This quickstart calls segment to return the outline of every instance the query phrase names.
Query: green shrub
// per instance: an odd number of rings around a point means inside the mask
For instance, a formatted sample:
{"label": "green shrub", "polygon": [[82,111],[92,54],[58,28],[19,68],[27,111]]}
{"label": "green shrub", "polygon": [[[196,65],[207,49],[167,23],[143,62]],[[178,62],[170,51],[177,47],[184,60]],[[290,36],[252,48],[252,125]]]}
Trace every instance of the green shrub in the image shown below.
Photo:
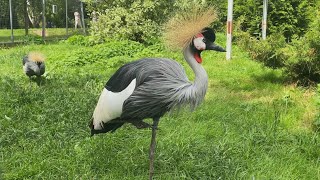
{"label": "green shrub", "polygon": [[110,2],[101,3],[100,7],[101,6],[109,4],[105,11],[101,12],[97,22],[93,23],[90,30],[91,31],[91,35],[100,40],[104,40],[106,38],[125,40],[127,39],[145,43],[153,40],[154,37],[158,36],[161,30],[160,24],[166,20],[167,15],[171,12],[169,9],[172,8],[169,3],[160,1],[159,2],[141,1],[128,2],[124,3],[123,1],[110,3]]}
{"label": "green shrub", "polygon": [[23,37],[23,42],[29,44],[42,44],[45,42],[43,41],[41,36],[33,35],[27,35]]}
{"label": "green shrub", "polygon": [[304,86],[313,85],[320,82],[320,29],[319,25],[320,21],[319,19],[315,19],[311,27],[303,38],[297,38],[292,41],[288,46],[291,50],[290,56],[287,56],[288,60],[285,66],[285,71],[288,75],[292,81],[295,81]]}
{"label": "green shrub", "polygon": [[[315,5],[316,0],[292,0],[286,1],[283,0],[279,1],[268,1],[267,33],[270,34],[282,32],[286,39],[290,41],[294,35],[303,36],[306,32],[309,26],[313,13],[313,8]],[[260,34],[261,30],[261,21],[263,9],[263,1],[249,0],[245,0],[243,1],[236,1],[234,4],[234,19],[237,20],[243,18],[241,25],[241,29],[248,32],[252,35],[256,34]]]}
{"label": "green shrub", "polygon": [[284,66],[285,56],[284,57],[282,53],[280,53],[282,49],[286,46],[285,38],[280,34],[273,34],[269,36],[267,40],[262,41],[257,39],[250,36],[249,33],[243,32],[242,33],[238,33],[237,40],[236,42],[247,50],[252,58],[258,61],[263,63],[265,66],[273,68],[280,68]]}
{"label": "green shrub", "polygon": [[76,45],[89,46],[93,46],[93,45],[101,43],[102,42],[98,42],[100,41],[94,39],[94,37],[81,35],[74,35],[70,37],[65,41],[65,42],[72,45]]}
{"label": "green shrub", "polygon": [[292,82],[299,84],[297,85],[307,86],[314,85],[320,82],[320,19],[315,19],[311,24],[311,26],[307,32],[304,37],[293,36],[291,42],[287,43],[281,32],[276,34],[276,33],[269,35],[266,40],[257,40],[256,38],[252,38],[249,33],[245,32],[240,32],[236,33],[236,41],[239,45],[247,50],[253,59],[263,63],[266,66],[274,68],[282,68],[286,77]]}

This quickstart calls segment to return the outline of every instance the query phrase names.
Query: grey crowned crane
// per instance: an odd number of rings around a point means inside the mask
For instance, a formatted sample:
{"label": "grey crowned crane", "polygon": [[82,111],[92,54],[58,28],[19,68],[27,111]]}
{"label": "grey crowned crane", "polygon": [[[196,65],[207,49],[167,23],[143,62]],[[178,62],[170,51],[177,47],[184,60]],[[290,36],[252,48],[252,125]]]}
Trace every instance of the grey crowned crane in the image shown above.
{"label": "grey crowned crane", "polygon": [[41,82],[40,76],[44,74],[45,72],[45,62],[44,64],[45,59],[44,55],[40,53],[36,52],[31,52],[26,56],[24,56],[22,60],[23,66],[23,70],[25,74],[29,77],[30,81],[30,86],[31,84],[31,78],[32,76],[36,76],[37,78],[37,84],[40,85],[40,80]]}
{"label": "grey crowned crane", "polygon": [[[165,37],[168,45],[180,46],[183,50],[183,54],[186,61],[192,69],[195,74],[195,78],[194,82],[190,82],[181,64],[173,60],[164,58],[145,58],[126,64],[119,68],[106,84],[101,94],[95,109],[90,123],[91,135],[100,133],[113,132],[119,128],[125,123],[130,123],[138,128],[152,128],[152,135],[150,149],[150,171],[149,178],[152,179],[154,171],[153,167],[155,146],[156,131],[158,126],[159,119],[167,112],[176,107],[187,104],[194,108],[200,104],[206,94],[208,83],[208,76],[201,64],[202,63],[201,52],[205,50],[212,50],[226,52],[223,48],[215,44],[215,34],[213,30],[207,27],[212,23],[216,16],[213,10],[209,9],[201,12],[197,12],[191,17],[183,17],[184,21],[178,20],[179,21],[171,20],[167,26]],[[147,118],[153,118],[153,126],[143,121]]]}

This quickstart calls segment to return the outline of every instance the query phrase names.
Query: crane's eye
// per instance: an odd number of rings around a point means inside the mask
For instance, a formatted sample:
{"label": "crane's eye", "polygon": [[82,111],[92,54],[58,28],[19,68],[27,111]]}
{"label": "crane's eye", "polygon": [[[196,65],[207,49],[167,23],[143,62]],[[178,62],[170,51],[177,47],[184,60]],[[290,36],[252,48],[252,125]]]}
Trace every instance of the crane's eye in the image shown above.
{"label": "crane's eye", "polygon": [[206,39],[204,38],[201,40],[205,43],[206,43]]}

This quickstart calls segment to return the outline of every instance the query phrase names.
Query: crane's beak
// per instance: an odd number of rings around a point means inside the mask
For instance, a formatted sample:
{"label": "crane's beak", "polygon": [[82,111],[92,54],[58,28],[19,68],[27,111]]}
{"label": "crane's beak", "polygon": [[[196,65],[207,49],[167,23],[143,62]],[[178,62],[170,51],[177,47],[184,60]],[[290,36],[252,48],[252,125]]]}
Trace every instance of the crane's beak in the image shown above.
{"label": "crane's beak", "polygon": [[207,45],[206,49],[209,50],[214,50],[220,52],[226,52],[226,50],[220,46],[215,44],[216,43],[212,43],[208,45]]}

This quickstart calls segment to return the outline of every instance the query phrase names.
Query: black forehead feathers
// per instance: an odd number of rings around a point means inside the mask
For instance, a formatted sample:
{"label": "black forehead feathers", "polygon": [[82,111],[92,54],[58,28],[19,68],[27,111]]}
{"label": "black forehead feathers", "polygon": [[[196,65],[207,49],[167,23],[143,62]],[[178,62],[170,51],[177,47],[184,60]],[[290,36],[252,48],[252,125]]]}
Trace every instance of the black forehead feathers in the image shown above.
{"label": "black forehead feathers", "polygon": [[215,38],[215,33],[214,32],[211,28],[205,27],[207,28],[204,28],[202,33],[204,37],[208,40],[212,42],[214,42],[216,37]]}

